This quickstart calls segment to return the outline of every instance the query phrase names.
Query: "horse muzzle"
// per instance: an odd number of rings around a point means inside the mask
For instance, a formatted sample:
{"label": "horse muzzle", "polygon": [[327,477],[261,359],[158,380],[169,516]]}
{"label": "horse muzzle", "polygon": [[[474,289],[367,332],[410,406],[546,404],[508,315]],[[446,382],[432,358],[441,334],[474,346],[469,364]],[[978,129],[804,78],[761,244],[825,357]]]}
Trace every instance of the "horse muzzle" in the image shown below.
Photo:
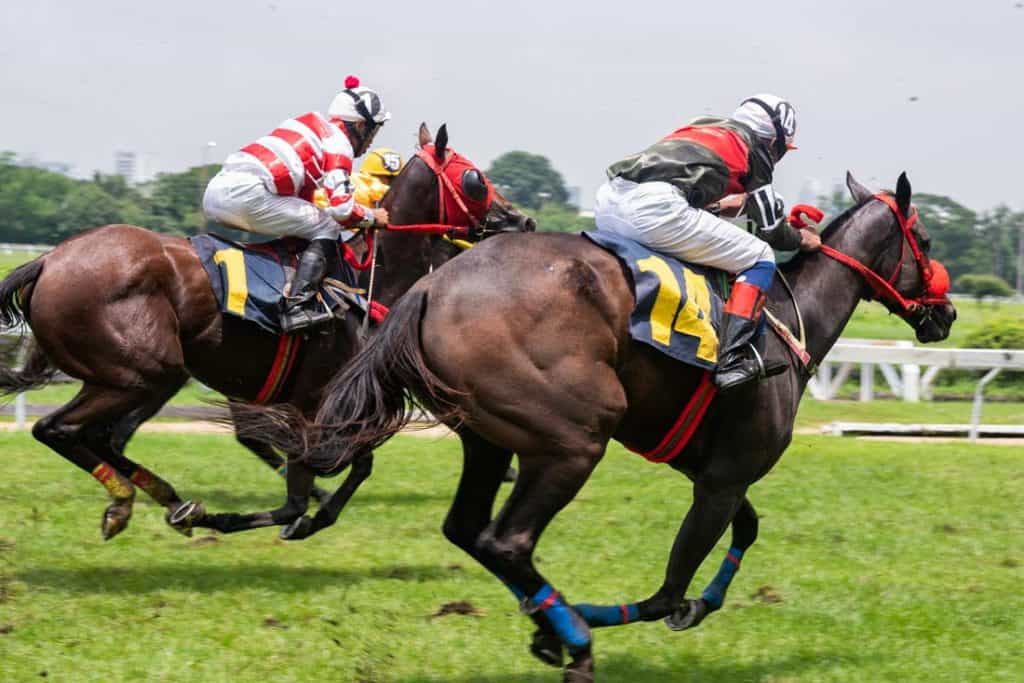
{"label": "horse muzzle", "polygon": [[957,317],[956,310],[952,303],[924,306],[921,313],[912,323],[918,340],[922,343],[929,343],[941,341],[947,338],[951,328]]}

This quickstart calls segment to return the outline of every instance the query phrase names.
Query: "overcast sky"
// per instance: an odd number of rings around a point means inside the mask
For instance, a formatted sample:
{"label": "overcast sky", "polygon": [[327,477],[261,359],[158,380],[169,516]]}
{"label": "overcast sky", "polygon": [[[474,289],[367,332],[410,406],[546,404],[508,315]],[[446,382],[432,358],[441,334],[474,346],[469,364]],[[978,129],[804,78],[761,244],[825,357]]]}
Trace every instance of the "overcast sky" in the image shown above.
{"label": "overcast sky", "polygon": [[157,2],[144,0],[5,0],[0,13],[1,148],[44,161],[69,161],[78,175],[112,170],[114,150],[136,151],[151,171],[177,171],[202,162],[206,141],[217,141],[211,162],[274,128],[281,119],[312,109],[324,111],[348,72],[379,91],[394,117],[376,141],[410,153],[419,121],[448,122],[453,145],[483,167],[503,151],[522,149],[547,155],[571,186],[580,186],[587,209],[607,164],[642,148],[696,115],[729,113],[743,96],[767,90],[791,99],[798,111],[797,150],[777,169],[777,184],[792,201],[811,178],[828,186],[849,168],[868,184],[892,186],[899,171],[906,169],[916,190],[950,195],[973,208],[985,209],[1003,201],[1024,209],[1024,12],[1020,0],[839,2],[776,0],[758,2],[600,1],[490,2],[221,0]]}

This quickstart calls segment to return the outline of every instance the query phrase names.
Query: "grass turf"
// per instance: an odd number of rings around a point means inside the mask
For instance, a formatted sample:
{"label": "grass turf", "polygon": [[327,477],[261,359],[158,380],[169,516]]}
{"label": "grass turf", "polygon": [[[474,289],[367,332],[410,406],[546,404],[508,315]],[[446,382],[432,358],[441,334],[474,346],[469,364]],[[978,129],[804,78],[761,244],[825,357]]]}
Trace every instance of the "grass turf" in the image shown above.
{"label": "grass turf", "polygon": [[[75,681],[292,681],[519,682],[560,679],[526,654],[531,627],[503,586],[442,538],[439,529],[460,469],[457,441],[398,437],[379,452],[374,474],[335,527],[305,542],[286,545],[270,530],[186,540],[163,525],[161,509],[140,499],[129,529],[110,543],[100,541],[98,524],[105,502],[98,484],[22,434],[0,434],[6,470],[0,485],[0,679]],[[1024,674],[1024,602],[1021,598],[1024,483],[1020,449],[955,445],[890,444],[799,435],[778,468],[751,491],[762,518],[760,540],[748,553],[723,609],[693,632],[671,633],[660,622],[596,631],[595,648],[600,681],[1018,681]],[[650,465],[614,446],[576,501],[554,520],[535,554],[539,569],[573,600],[611,603],[648,596],[660,582],[666,555],[690,497],[687,481],[667,468]],[[282,482],[225,436],[145,435],[135,439],[128,453],[173,480],[183,494],[202,498],[212,510],[266,508],[282,498]],[[431,617],[444,603],[469,600],[484,615]],[[717,567],[726,547],[723,542],[702,568],[689,594],[697,594]]]}

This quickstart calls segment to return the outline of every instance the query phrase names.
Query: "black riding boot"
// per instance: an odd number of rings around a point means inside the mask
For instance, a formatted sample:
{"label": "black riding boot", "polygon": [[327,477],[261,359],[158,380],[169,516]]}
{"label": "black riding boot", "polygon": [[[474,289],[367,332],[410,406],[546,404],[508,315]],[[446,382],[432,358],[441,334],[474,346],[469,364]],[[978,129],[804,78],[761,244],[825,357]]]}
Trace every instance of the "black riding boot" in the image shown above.
{"label": "black riding boot", "polygon": [[316,297],[320,285],[336,255],[337,246],[334,239],[316,239],[311,242],[300,258],[289,294],[284,300],[284,309],[281,314],[280,321],[283,331],[290,334],[299,330],[323,324],[333,319],[333,315]]}
{"label": "black riding boot", "polygon": [[758,379],[779,374],[789,366],[783,361],[769,361],[764,358],[764,345],[760,335],[758,321],[764,299],[760,299],[753,308],[752,317],[746,317],[732,313],[725,313],[723,317],[723,325],[718,354],[718,365],[713,379],[718,389],[724,391]]}

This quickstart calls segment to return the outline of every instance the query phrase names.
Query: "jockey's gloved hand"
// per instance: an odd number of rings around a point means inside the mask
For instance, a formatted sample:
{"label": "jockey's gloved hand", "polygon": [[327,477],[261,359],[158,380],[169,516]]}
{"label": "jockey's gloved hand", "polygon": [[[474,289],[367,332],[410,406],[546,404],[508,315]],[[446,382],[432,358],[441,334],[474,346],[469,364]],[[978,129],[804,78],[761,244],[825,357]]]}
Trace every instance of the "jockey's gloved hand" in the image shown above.
{"label": "jockey's gloved hand", "polygon": [[334,193],[330,197],[329,204],[325,209],[330,216],[336,221],[343,224],[348,224],[356,207],[354,199],[351,194],[339,191]]}
{"label": "jockey's gloved hand", "polygon": [[388,226],[390,219],[388,211],[383,208],[377,208],[372,210],[372,214],[374,221],[374,227],[381,228],[385,228]]}

